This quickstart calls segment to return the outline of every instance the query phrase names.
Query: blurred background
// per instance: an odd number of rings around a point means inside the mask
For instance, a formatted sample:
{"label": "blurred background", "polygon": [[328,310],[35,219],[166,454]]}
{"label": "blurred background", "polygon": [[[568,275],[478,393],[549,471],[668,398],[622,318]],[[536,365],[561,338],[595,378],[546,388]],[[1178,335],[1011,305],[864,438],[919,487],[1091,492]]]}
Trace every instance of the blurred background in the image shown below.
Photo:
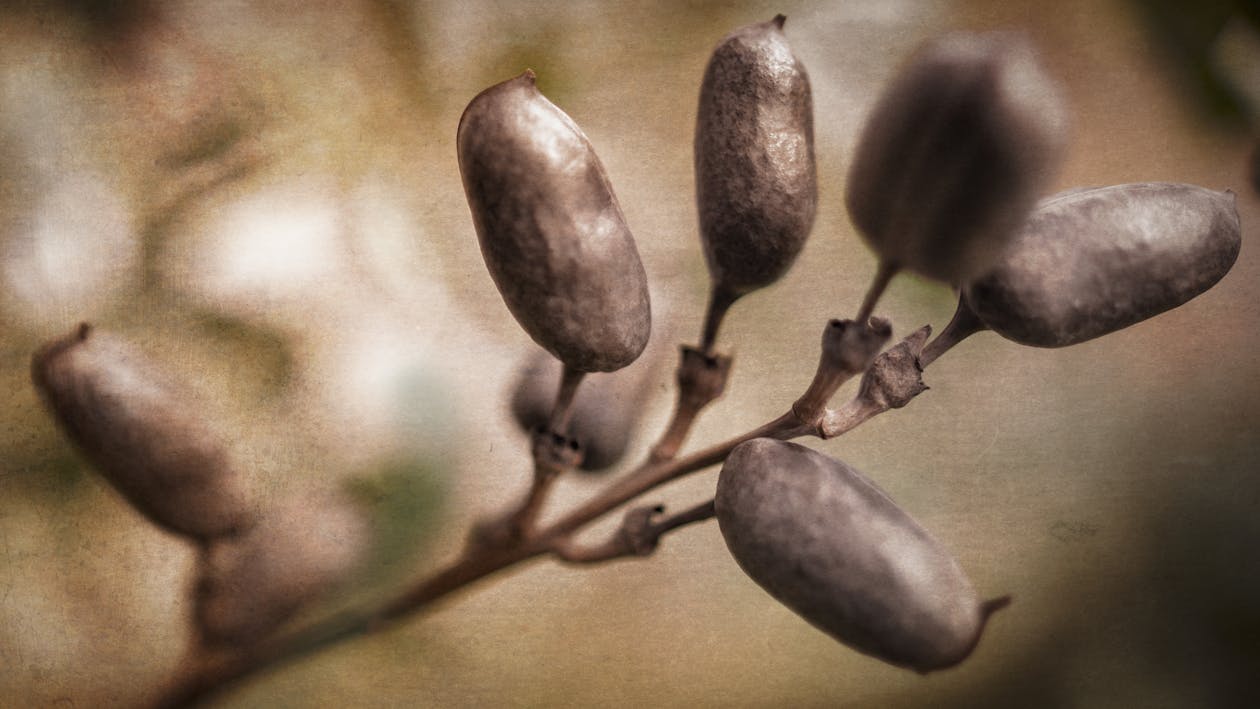
{"label": "blurred background", "polygon": [[[609,171],[657,294],[658,337],[695,340],[708,281],[696,234],[690,151],[698,86],[710,50],[731,29],[786,13],[786,34],[812,76],[822,205],[810,244],[785,280],[736,304],[719,341],[737,359],[727,394],[692,432],[696,445],[738,434],[784,411],[810,380],[823,323],[853,313],[876,266],[843,212],[844,179],[858,130],[882,86],[920,41],[951,29],[1016,29],[1029,34],[1070,101],[1074,137],[1058,188],[1142,181],[1180,181],[1237,192],[1245,241],[1236,267],[1217,287],[1180,309],[1103,339],[1062,350],[1029,350],[985,333],[965,342],[927,371],[928,394],[840,439],[809,444],[863,469],[954,552],[984,596],[1013,594],[1014,605],[993,620],[973,659],[925,678],[854,653],[807,625],[742,576],[711,522],[670,535],[653,558],[578,569],[537,562],[469,590],[395,630],[348,642],[252,681],[221,699],[223,706],[1230,706],[1260,702],[1260,259],[1255,164],[1260,52],[1255,5],[1229,3],[850,0],[846,2],[238,2],[5,2],[0,10],[0,379],[8,404],[0,410],[0,706],[129,706],[145,700],[175,670],[187,639],[193,548],[149,525],[78,459],[44,413],[27,375],[33,349],[85,320],[133,339],[193,384],[264,497],[313,486],[349,487],[372,514],[382,542],[363,588],[380,590],[457,552],[468,523],[519,498],[528,483],[528,445],[507,414],[510,385],[533,345],[508,314],[481,261],[455,163],[454,133],[462,108],[481,89],[533,67],[543,92],[583,126]],[[956,303],[949,289],[902,276],[880,305],[902,336],[925,322],[943,328]],[[696,475],[644,499],[680,508],[712,495],[712,472]],[[668,361],[631,458],[643,456],[672,404]],[[553,510],[591,495],[601,481],[591,475],[564,482]]]}

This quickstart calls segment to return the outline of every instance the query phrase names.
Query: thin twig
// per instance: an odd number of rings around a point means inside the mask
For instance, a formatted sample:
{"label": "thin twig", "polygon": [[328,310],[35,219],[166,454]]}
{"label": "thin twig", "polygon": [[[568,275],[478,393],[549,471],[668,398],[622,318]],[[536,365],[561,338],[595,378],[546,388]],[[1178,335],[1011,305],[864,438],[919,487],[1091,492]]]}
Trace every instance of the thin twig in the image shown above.
{"label": "thin twig", "polygon": [[616,559],[648,556],[655,551],[662,536],[681,527],[712,518],[716,514],[714,500],[711,499],[701,504],[663,519],[656,519],[664,513],[664,506],[642,507],[631,509],[623,519],[622,526],[604,542],[594,545],[583,545],[568,537],[562,537],[552,542],[552,550],[555,556],[568,563],[581,564],[600,563]]}
{"label": "thin twig", "polygon": [[651,460],[657,462],[673,458],[684,443],[694,422],[705,408],[723,394],[732,360],[729,356],[705,353],[702,349],[685,346],[680,347],[680,361],[676,374],[678,396],[671,419],[663,435],[651,451]]}
{"label": "thin twig", "polygon": [[720,326],[726,313],[739,296],[728,289],[715,284],[711,291],[700,342],[700,349],[703,353],[712,354]]}
{"label": "thin twig", "polygon": [[874,277],[860,307],[855,321],[860,324],[865,324],[869,319],[879,299],[899,269],[896,264],[881,260]]}
{"label": "thin twig", "polygon": [[[159,707],[181,707],[209,699],[243,679],[284,664],[332,644],[387,628],[453,593],[494,574],[555,550],[560,540],[568,539],[584,526],[656,487],[723,461],[738,444],[761,436],[785,440],[807,435],[822,435],[824,418],[833,412],[821,411],[816,419],[806,420],[791,409],[783,415],[748,432],[683,457],[664,461],[648,461],[546,527],[492,544],[470,543],[458,559],[412,586],[379,608],[343,613],[310,626],[272,636],[252,646],[227,654],[204,653],[189,660],[173,683],[154,704]],[[712,516],[711,503],[704,504],[661,522],[661,533]],[[861,422],[855,418],[845,426],[845,430]]]}
{"label": "thin twig", "polygon": [[958,305],[954,315],[949,324],[942,330],[938,336],[925,346],[919,356],[920,365],[925,368],[946,352],[973,334],[987,330],[987,326],[975,314],[966,303],[964,298],[960,296]]}
{"label": "thin twig", "polygon": [[577,370],[565,363],[555,401],[549,421],[549,427],[552,432],[564,435],[573,411],[573,404],[578,387],[585,376],[585,372]]}

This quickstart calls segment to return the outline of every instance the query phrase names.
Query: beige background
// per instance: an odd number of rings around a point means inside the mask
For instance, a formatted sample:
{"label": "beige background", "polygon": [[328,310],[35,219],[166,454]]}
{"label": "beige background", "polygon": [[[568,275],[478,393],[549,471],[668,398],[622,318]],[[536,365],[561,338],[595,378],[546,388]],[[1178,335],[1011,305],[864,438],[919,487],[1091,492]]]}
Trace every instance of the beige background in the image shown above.
{"label": "beige background", "polygon": [[[719,340],[737,359],[728,394],[695,429],[693,441],[716,441],[780,414],[808,383],[824,321],[853,313],[875,265],[842,210],[844,178],[858,128],[882,85],[920,40],[953,28],[1017,28],[1030,34],[1070,99],[1074,139],[1057,188],[1164,179],[1237,191],[1245,238],[1238,264],[1219,286],[1181,309],[1106,338],[1063,350],[1029,350],[986,334],[967,341],[928,370],[926,395],[839,440],[811,444],[864,470],[955,552],[983,595],[1014,594],[1015,605],[995,619],[973,659],[926,679],[858,655],[811,628],[741,575],[711,522],[668,537],[654,558],[580,570],[540,562],[475,588],[396,630],[345,644],[254,681],[225,699],[226,706],[1204,706],[1260,697],[1260,514],[1259,255],[1254,243],[1260,203],[1247,184],[1248,132],[1220,127],[1177,91],[1168,48],[1153,43],[1133,6],[1118,2],[599,3],[171,2],[160,19],[128,33],[89,24],[65,2],[4,11],[0,28],[0,373],[8,404],[0,413],[0,706],[125,706],[144,700],[177,665],[185,641],[192,549],[151,527],[76,459],[41,409],[26,374],[32,349],[84,319],[130,336],[196,384],[266,497],[352,478],[378,479],[401,459],[409,503],[380,512],[397,539],[409,539],[416,509],[427,555],[400,541],[396,555],[423,568],[456,551],[468,522],[513,500],[525,490],[527,445],[506,416],[506,391],[529,343],[505,310],[480,260],[454,160],[455,123],[475,92],[532,66],[543,91],[585,129],[608,168],[669,325],[689,340],[698,332],[707,278],[695,233],[690,145],[698,83],[709,51],[730,29],[786,13],[788,37],[812,76],[822,205],[810,244],[784,281],[737,304]],[[900,277],[879,308],[901,332],[948,321],[954,298],[945,287]],[[1235,24],[1218,55],[1232,77],[1255,80],[1260,39]],[[714,477],[707,472],[648,497],[682,506],[711,495]],[[666,372],[644,431],[659,430],[669,402]],[[582,499],[598,481],[566,482],[556,504]],[[370,582],[385,588],[403,572],[392,568]]]}

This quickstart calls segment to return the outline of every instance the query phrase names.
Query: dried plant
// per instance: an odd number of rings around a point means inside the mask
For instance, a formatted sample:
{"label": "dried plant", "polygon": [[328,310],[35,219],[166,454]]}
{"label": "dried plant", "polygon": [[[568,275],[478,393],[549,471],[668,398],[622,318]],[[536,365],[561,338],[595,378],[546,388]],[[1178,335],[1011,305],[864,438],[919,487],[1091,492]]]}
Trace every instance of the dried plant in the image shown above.
{"label": "dried plant", "polygon": [[[459,166],[482,256],[509,310],[528,334],[557,361],[532,359],[520,377],[511,408],[531,435],[532,485],[521,503],[475,526],[458,557],[386,600],[295,623],[296,614],[334,587],[352,582],[371,545],[371,525],[349,501],[330,494],[258,504],[220,436],[197,413],[184,389],[136,348],[85,325],[35,354],[32,375],[52,414],[95,468],[153,523],[185,537],[199,549],[192,653],[155,703],[176,707],[208,699],[237,681],[338,640],[386,628],[495,573],[539,556],[577,565],[651,555],[666,534],[716,516],[732,556],[754,581],[813,625],[860,652],[922,673],[955,665],[972,653],[992,612],[1006,604],[1000,589],[975,589],[952,554],[874,483],[845,463],[786,440],[836,437],[926,391],[923,370],[970,334],[989,329],[1022,345],[1061,347],[1105,335],[1181,305],[1211,287],[1229,271],[1239,251],[1241,228],[1232,195],[1181,184],[1132,184],[1043,194],[1061,160],[1067,109],[1029,44],[1016,34],[952,34],[929,44],[904,68],[870,118],[848,176],[847,208],[882,263],[855,318],[825,323],[816,375],[778,417],[717,444],[682,453],[692,422],[722,393],[733,358],[714,349],[722,318],[737,300],[780,279],[795,262],[812,228],[818,199],[810,83],[805,69],[788,44],[781,17],[735,31],[717,45],[701,85],[694,158],[701,243],[711,276],[710,302],[697,345],[681,346],[674,414],[647,460],[610,480],[592,497],[543,524],[539,512],[560,475],[615,465],[643,408],[651,376],[615,374],[644,352],[652,322],[647,279],[631,234],[594,147],[574,121],[540,93],[530,71],[486,90],[471,101],[457,129]],[[933,341],[926,325],[890,347],[892,324],[873,314],[885,285],[902,268],[948,283],[960,293],[956,317]],[[721,464],[714,497],[679,512],[633,502],[667,482]],[[619,527],[604,540],[590,540],[584,530],[629,505]],[[833,396],[849,379],[861,380],[854,398],[833,408]]]}

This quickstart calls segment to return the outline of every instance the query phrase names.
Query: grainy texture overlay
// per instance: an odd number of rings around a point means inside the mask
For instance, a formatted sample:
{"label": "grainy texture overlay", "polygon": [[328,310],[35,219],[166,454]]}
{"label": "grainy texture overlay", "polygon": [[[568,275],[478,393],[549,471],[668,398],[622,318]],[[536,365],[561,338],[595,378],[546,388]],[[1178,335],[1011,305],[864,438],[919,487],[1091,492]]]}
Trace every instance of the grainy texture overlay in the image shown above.
{"label": "grainy texture overlay", "polygon": [[[859,138],[882,93],[923,42],[952,30],[1021,32],[1063,94],[1069,128],[1058,171],[1037,196],[1126,183],[1182,183],[1234,194],[1242,241],[1230,273],[1191,302],[1116,332],[1061,348],[1026,347],[987,331],[966,339],[922,372],[928,390],[845,436],[804,444],[865,474],[948,551],[981,599],[1012,595],[967,661],[924,677],[849,649],[784,606],[741,571],[712,519],[671,531],[652,557],[577,568],[539,559],[461,591],[422,615],[261,674],[214,700],[222,707],[805,706],[1243,706],[1260,704],[1260,510],[1260,231],[1260,198],[1250,183],[1258,123],[1244,111],[1260,59],[1254,20],[1220,2],[1210,11],[1120,0],[767,3],[392,1],[246,2],[33,0],[0,6],[0,555],[0,707],[131,707],[150,701],[179,667],[197,625],[196,594],[225,593],[215,626],[223,636],[260,632],[229,591],[245,575],[288,566],[304,604],[264,600],[273,621],[299,620],[370,602],[461,551],[470,525],[521,500],[531,484],[530,443],[510,407],[519,368],[538,347],[512,314],[485,263],[461,177],[457,133],[461,114],[482,90],[533,69],[539,92],[582,128],[617,198],[592,219],[617,215],[632,234],[644,281],[670,305],[669,326],[653,321],[647,353],[696,344],[712,287],[696,200],[695,138],[701,86],[713,49],[736,29],[787,17],[780,33],[808,74],[815,181],[784,172],[784,184],[817,200],[778,217],[813,229],[767,256],[766,273],[798,247],[790,272],[732,305],[714,348],[734,358],[724,392],[690,430],[680,456],[759,426],[790,408],[815,375],[820,332],[832,318],[853,318],[878,262],[845,205]],[[71,443],[31,381],[31,355],[85,321],[179,385],[223,451],[250,509],[269,520],[253,534],[292,545],[282,560],[247,541],[216,548],[222,579],[197,578],[207,552],[154,502],[141,513],[128,500],[148,493],[108,483],[133,471]],[[950,287],[903,272],[874,309],[894,325],[890,347],[928,323],[940,333],[958,302]],[[668,362],[643,390],[643,417],[624,454],[631,465],[647,457],[676,397]],[[679,512],[714,499],[717,466],[647,494],[637,503]],[[551,521],[624,471],[615,465],[607,474],[560,476],[538,518]],[[810,145],[796,93],[771,112],[800,132],[765,155],[800,154]],[[531,262],[546,289],[577,269],[560,249]],[[596,370],[643,346],[640,319],[609,357],[574,354]],[[631,276],[604,283],[587,304],[624,301],[643,284]],[[1204,271],[1170,265],[1177,298],[1203,285]],[[1064,277],[1126,278],[1063,261]],[[185,426],[186,407],[161,403],[164,426]],[[1073,341],[1084,337],[1068,315],[1050,328]],[[582,538],[596,543],[613,533],[619,514]],[[220,454],[188,439],[190,461]],[[846,402],[860,387],[855,378],[832,401]]]}

